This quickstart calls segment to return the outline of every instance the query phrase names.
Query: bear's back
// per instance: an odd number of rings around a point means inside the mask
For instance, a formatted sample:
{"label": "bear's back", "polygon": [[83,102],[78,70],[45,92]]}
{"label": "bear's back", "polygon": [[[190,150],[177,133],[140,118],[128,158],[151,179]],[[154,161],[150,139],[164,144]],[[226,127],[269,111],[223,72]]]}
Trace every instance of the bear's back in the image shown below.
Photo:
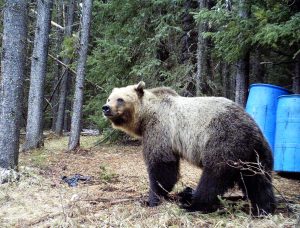
{"label": "bear's back", "polygon": [[178,152],[180,156],[185,158],[196,165],[202,164],[202,156],[206,156],[201,152],[204,152],[209,140],[219,134],[220,126],[215,128],[211,125],[216,121],[222,125],[222,122],[229,127],[226,134],[231,135],[237,135],[240,127],[252,125],[255,132],[257,129],[253,123],[252,119],[244,112],[244,110],[232,101],[222,97],[199,97],[189,98],[178,96],[175,97],[169,96],[161,101],[167,104],[157,110],[159,120],[158,122],[165,128],[162,132],[168,132],[173,149]]}

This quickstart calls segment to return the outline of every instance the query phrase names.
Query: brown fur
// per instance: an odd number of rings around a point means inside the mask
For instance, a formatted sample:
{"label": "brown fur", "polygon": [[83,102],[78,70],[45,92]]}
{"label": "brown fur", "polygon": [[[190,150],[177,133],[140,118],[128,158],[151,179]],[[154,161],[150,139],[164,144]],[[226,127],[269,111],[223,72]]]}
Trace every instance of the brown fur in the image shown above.
{"label": "brown fur", "polygon": [[[246,183],[242,184],[240,177],[248,173],[230,165],[241,161],[246,162],[256,162],[257,156],[266,172],[270,174],[273,166],[273,158],[268,145],[258,127],[248,114],[232,101],[219,97],[207,97],[187,98],[179,96],[174,90],[164,87],[156,88],[148,90],[144,89],[144,83],[140,82],[139,84],[115,89],[109,97],[107,104],[112,109],[112,116],[108,116],[114,127],[122,130],[129,134],[143,139],[145,161],[148,168],[150,183],[149,205],[154,206],[158,204],[160,196],[165,196],[171,191],[179,176],[179,159],[182,158],[199,167],[203,168],[203,174],[198,186],[192,196],[190,204],[187,208],[191,210],[212,211],[218,200],[216,195],[221,195],[236,182],[247,193],[255,208],[259,208],[256,213],[264,212],[269,213],[274,211],[275,203],[270,176],[262,177],[258,175],[254,177],[245,176]],[[125,101],[121,105],[116,101],[121,98]]]}

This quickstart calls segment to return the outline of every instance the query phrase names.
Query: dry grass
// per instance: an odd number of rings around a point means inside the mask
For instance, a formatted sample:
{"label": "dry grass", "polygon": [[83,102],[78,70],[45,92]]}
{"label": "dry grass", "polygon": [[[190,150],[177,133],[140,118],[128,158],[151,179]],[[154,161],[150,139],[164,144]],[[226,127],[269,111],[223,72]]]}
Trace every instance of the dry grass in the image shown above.
{"label": "dry grass", "polygon": [[[296,227],[298,213],[291,213],[287,214],[285,209],[279,209],[275,215],[261,219],[253,219],[247,214],[239,210],[234,210],[230,207],[223,211],[210,214],[188,213],[178,208],[175,202],[164,202],[159,207],[153,208],[144,207],[140,202],[146,198],[148,182],[146,170],[142,159],[141,146],[102,146],[89,149],[97,139],[96,137],[82,137],[82,143],[83,149],[71,154],[63,152],[67,144],[67,139],[53,137],[45,142],[45,148],[21,155],[20,160],[20,166],[21,178],[19,182],[5,184],[0,186],[0,221],[1,227],[139,227]],[[293,201],[294,209],[299,210],[300,181],[290,180],[275,176],[274,181],[275,185],[287,199]],[[186,186],[195,186],[201,174],[200,170],[183,161],[182,168],[182,178],[176,186],[174,192],[180,191]],[[87,183],[81,183],[76,187],[71,188],[60,180],[62,176],[69,176],[77,173],[92,176],[92,180]]]}

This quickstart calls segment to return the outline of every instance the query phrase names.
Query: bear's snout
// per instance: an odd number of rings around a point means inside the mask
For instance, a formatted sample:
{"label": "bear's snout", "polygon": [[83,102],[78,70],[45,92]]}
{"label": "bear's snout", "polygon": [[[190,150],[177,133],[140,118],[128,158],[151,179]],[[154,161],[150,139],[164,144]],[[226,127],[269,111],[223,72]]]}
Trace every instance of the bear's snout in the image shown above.
{"label": "bear's snout", "polygon": [[111,109],[109,105],[104,105],[102,108],[103,114],[106,116],[110,116],[111,114]]}

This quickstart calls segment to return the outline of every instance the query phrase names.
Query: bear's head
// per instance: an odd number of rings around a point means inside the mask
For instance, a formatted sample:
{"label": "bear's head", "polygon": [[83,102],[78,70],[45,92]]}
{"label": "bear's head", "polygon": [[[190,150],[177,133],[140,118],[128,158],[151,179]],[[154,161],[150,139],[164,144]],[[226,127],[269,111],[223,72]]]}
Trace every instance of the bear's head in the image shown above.
{"label": "bear's head", "polygon": [[102,107],[103,115],[112,122],[113,127],[122,130],[131,135],[139,137],[141,136],[139,132],[138,125],[138,114],[141,101],[140,101],[144,94],[145,83],[141,81],[138,84],[120,88],[114,88],[111,93],[107,100],[107,103]]}

